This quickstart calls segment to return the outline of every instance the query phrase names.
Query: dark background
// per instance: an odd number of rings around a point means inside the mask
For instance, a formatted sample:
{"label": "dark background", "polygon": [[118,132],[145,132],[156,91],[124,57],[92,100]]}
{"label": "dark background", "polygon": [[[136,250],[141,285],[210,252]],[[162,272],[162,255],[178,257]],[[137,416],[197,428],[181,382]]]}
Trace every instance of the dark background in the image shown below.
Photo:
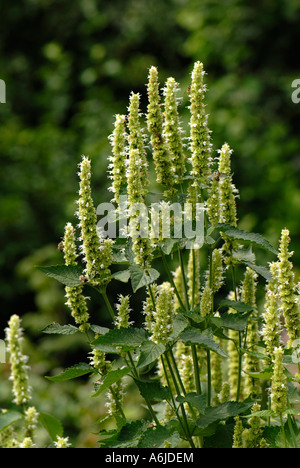
{"label": "dark background", "polygon": [[[184,97],[194,61],[202,61],[208,74],[207,109],[215,150],[227,141],[234,150],[233,159],[234,182],[240,191],[238,206],[240,227],[264,234],[276,248],[282,227],[290,228],[296,273],[300,265],[300,151],[299,128],[300,105],[291,102],[292,80],[300,78],[299,61],[299,34],[300,6],[298,0],[255,0],[251,2],[236,0],[109,0],[19,0],[15,2],[3,0],[1,4],[0,55],[0,76],[7,84],[7,104],[0,104],[0,246],[1,295],[0,339],[4,337],[4,328],[11,314],[16,313],[21,316],[28,335],[28,345],[36,375],[43,375],[62,362],[77,361],[86,345],[78,339],[41,338],[40,330],[54,320],[64,323],[69,320],[62,287],[36,270],[34,266],[62,263],[62,258],[57,249],[66,221],[76,222],[74,215],[78,186],[77,167],[83,153],[91,158],[93,166],[93,193],[96,204],[110,199],[107,178],[107,157],[111,154],[107,137],[112,131],[115,113],[126,113],[130,91],[141,92],[145,111],[147,71],[151,65],[158,65],[162,87],[167,76],[174,76],[180,85]],[[40,400],[49,411],[54,408],[44,401],[51,391],[41,378],[38,382]],[[97,298],[93,310],[97,323],[108,320],[101,301]],[[73,424],[79,415],[76,404],[64,418]],[[184,121],[188,119],[188,112],[183,104],[181,111]],[[61,398],[60,412],[65,406]],[[9,398],[3,389],[3,399]]]}

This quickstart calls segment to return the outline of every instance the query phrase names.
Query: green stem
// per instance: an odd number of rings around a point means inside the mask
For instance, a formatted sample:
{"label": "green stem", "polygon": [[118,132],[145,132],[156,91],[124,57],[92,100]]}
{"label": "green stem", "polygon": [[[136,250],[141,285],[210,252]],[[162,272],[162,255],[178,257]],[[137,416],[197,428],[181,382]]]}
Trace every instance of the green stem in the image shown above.
{"label": "green stem", "polygon": [[170,347],[169,352],[171,359],[175,372],[177,378],[180,386],[185,397],[187,394],[187,393],[183,384],[178,368],[173,352],[171,348]]}
{"label": "green stem", "polygon": [[287,441],[285,431],[283,419],[282,414],[280,414],[280,421],[282,432],[282,434],[284,442],[284,447],[287,448]]}
{"label": "green stem", "polygon": [[164,371],[165,376],[169,390],[172,403],[173,409],[175,412],[178,420],[184,433],[186,433],[186,430],[182,421],[179,414],[179,410],[176,406],[175,398],[174,397],[173,392],[172,385],[170,381],[166,365],[164,361],[164,358],[162,354],[161,359],[161,360]]}
{"label": "green stem", "polygon": [[184,288],[186,303],[187,310],[191,309],[190,308],[189,300],[188,295],[188,290],[186,278],[184,264],[182,252],[180,248],[178,246],[178,252],[180,263],[182,276],[183,280]]}
{"label": "green stem", "polygon": [[194,309],[195,305],[195,297],[196,279],[196,263],[195,250],[194,248],[192,252],[193,270],[193,276],[192,293],[192,310]]}
{"label": "green stem", "polygon": [[[180,403],[180,407],[182,415],[185,431],[186,436],[192,448],[195,448],[195,446],[189,431],[189,428],[186,414],[185,410],[184,405],[183,403]],[[170,361],[167,352],[165,352],[164,355],[167,362],[170,373],[178,396],[180,396],[181,395],[179,385],[177,381]]]}
{"label": "green stem", "polygon": [[115,313],[113,309],[107,296],[106,290],[102,290],[100,291],[106,304],[108,310],[110,314],[113,321],[115,321]]}
{"label": "green stem", "polygon": [[[147,406],[152,418],[157,426],[160,426],[160,424],[154,411],[150,402],[148,398],[144,397],[144,398],[146,402]],[[134,375],[136,380],[140,381],[140,378],[138,373],[134,362],[130,351],[128,351],[127,355],[128,355],[131,366],[132,366]]]}
{"label": "green stem", "polygon": [[193,363],[195,375],[195,383],[197,394],[201,395],[202,394],[201,383],[200,373],[198,361],[197,350],[196,344],[191,346],[192,353]]}
{"label": "green stem", "polygon": [[237,392],[236,401],[239,402],[241,390],[242,372],[242,354],[241,350],[242,340],[242,334],[239,330],[239,347],[238,351],[239,355],[238,368],[238,375]]}
{"label": "green stem", "polygon": [[183,302],[175,284],[173,278],[172,274],[169,268],[168,263],[165,256],[164,252],[162,252],[162,258],[165,269],[168,277],[169,281],[174,289],[174,291],[183,310],[186,310],[186,307]]}
{"label": "green stem", "polygon": [[[242,346],[242,333],[243,332],[239,331],[239,345],[238,352],[239,356],[238,367],[238,377],[237,392],[236,401],[239,402],[241,390],[242,374],[242,350],[241,352]],[[237,293],[236,278],[234,266],[231,267],[232,273],[233,289],[236,302],[238,299]]]}
{"label": "green stem", "polygon": [[207,349],[207,406],[210,406],[211,404],[211,361],[210,350]]}

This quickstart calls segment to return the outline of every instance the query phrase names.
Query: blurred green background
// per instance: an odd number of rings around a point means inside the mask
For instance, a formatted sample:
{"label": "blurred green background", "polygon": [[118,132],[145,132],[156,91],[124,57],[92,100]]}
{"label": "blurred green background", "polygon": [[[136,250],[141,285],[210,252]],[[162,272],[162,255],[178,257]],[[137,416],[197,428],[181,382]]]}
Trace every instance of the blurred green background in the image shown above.
{"label": "blurred green background", "polygon": [[[7,88],[7,104],[0,104],[0,194],[0,268],[1,272],[0,291],[1,302],[0,339],[4,338],[4,328],[11,314],[16,313],[22,316],[28,339],[26,343],[37,383],[35,397],[43,410],[59,414],[76,436],[78,444],[89,445],[88,436],[84,436],[85,423],[88,427],[102,409],[95,409],[82,393],[86,409],[79,409],[77,403],[81,387],[71,384],[65,391],[44,381],[43,376],[64,363],[72,364],[85,357],[86,344],[77,337],[58,338],[41,336],[40,330],[54,320],[64,323],[69,320],[64,301],[64,292],[60,285],[35,270],[35,265],[55,264],[63,262],[57,249],[66,221],[76,222],[74,215],[78,186],[77,167],[83,153],[91,158],[93,166],[93,193],[96,204],[111,199],[107,189],[107,158],[110,154],[108,137],[113,127],[114,114],[126,112],[130,90],[142,93],[142,104],[145,111],[148,67],[158,65],[162,86],[167,76],[173,76],[180,84],[184,100],[181,110],[183,117],[188,115],[186,93],[194,61],[202,60],[208,74],[207,108],[215,149],[227,141],[234,150],[233,159],[234,181],[240,192],[238,210],[241,227],[264,234],[276,247],[282,227],[290,228],[296,270],[300,264],[300,148],[299,129],[300,105],[293,104],[291,97],[293,80],[300,77],[297,49],[299,38],[300,5],[298,0],[254,0],[250,2],[239,0],[67,0],[2,0],[0,39],[0,78],[5,80]],[[0,407],[9,402],[9,385],[3,376],[0,392]],[[96,299],[95,322],[108,319],[100,301]],[[57,406],[57,393],[61,396]]]}

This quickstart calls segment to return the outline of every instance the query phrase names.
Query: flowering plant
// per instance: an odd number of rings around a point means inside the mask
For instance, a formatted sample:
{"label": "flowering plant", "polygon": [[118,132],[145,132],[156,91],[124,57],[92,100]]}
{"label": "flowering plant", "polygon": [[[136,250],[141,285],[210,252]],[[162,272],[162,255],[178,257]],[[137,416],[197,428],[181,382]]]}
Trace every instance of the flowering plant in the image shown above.
{"label": "flowering plant", "polygon": [[[179,116],[179,86],[171,76],[160,93],[158,69],[151,67],[147,86],[148,104],[146,114],[140,112],[140,94],[131,93],[127,115],[116,115],[113,133],[110,138],[112,150],[109,167],[113,197],[108,223],[118,235],[108,237],[103,223],[98,223],[91,187],[91,160],[83,156],[79,170],[78,228],[66,223],[62,246],[64,264],[39,269],[64,284],[67,301],[74,323],[63,325],[55,323],[48,326],[43,333],[71,334],[84,333],[91,347],[89,361],[77,364],[48,380],[59,382],[90,374],[94,384],[94,399],[107,394],[107,418],[116,422],[113,431],[99,431],[100,447],[131,448],[221,447],[250,448],[297,447],[299,435],[296,385],[300,379],[299,363],[295,357],[295,344],[300,337],[299,289],[295,281],[289,248],[289,231],[283,228],[278,252],[262,235],[239,230],[236,201],[239,193],[234,184],[231,166],[232,151],[227,142],[215,153],[205,107],[205,73],[202,62],[195,62],[188,91],[190,103],[189,131],[184,133]],[[14,323],[18,318],[12,318],[8,330],[14,390],[17,405],[27,399],[26,374],[23,360],[13,344]],[[93,323],[85,293],[86,287],[92,287],[101,295],[111,317],[110,329]],[[126,406],[126,383],[129,377],[133,380],[146,406],[145,419],[130,420]],[[128,284],[128,295],[116,295],[116,305],[111,305],[107,292],[109,286],[120,281]],[[144,289],[145,297],[139,311],[131,309],[132,294]],[[160,199],[151,205],[150,180],[154,171],[156,180],[151,183],[161,188]],[[262,249],[272,258],[267,265],[258,265],[255,254],[257,249]],[[144,317],[143,327],[136,327],[130,318],[141,313]],[[260,283],[266,289],[262,303],[257,302],[257,288]],[[299,370],[291,373],[286,366],[295,363]],[[56,446],[69,445],[61,436]],[[32,427],[25,438],[32,438]],[[285,330],[289,340],[283,342]]]}

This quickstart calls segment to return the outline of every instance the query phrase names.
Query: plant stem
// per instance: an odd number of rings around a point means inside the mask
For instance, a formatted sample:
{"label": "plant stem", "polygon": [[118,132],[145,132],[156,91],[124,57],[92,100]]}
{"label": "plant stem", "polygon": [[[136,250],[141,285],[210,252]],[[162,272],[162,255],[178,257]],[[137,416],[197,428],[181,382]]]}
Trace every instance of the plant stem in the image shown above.
{"label": "plant stem", "polygon": [[[154,411],[150,402],[148,398],[144,397],[145,400],[152,418],[157,426],[161,425],[160,424]],[[131,367],[132,365],[134,375],[136,380],[140,380],[139,374],[138,373],[130,351],[127,352],[130,361]]]}
{"label": "plant stem", "polygon": [[186,310],[186,306],[184,304],[178,291],[174,282],[172,274],[169,268],[167,260],[166,260],[164,252],[162,250],[162,257],[164,266],[169,280],[171,284],[174,289],[174,291],[183,310]]}
{"label": "plant stem", "polygon": [[284,426],[282,414],[280,414],[280,421],[282,432],[282,434],[284,442],[284,447],[287,448],[287,442]]}
{"label": "plant stem", "polygon": [[186,430],[182,421],[179,414],[179,410],[177,409],[176,404],[173,393],[172,386],[171,382],[170,381],[166,365],[164,361],[164,358],[162,354],[161,359],[161,360],[164,371],[165,376],[170,393],[172,404],[178,420],[181,426],[183,431],[186,435],[187,437]]}
{"label": "plant stem", "polygon": [[242,354],[241,350],[242,342],[242,334],[239,330],[239,347],[238,351],[239,355],[238,368],[238,375],[237,392],[236,401],[239,402],[240,395],[241,389],[242,371]]}
{"label": "plant stem", "polygon": [[183,280],[184,288],[186,303],[187,310],[191,309],[190,308],[189,300],[188,295],[188,290],[186,278],[184,264],[182,252],[180,248],[178,246],[178,252],[180,263],[182,275]]}
{"label": "plant stem", "polygon": [[[185,429],[185,433],[188,440],[192,448],[195,448],[194,443],[190,434],[189,429],[187,418],[184,406],[184,404],[180,402],[180,406],[183,420]],[[177,381],[170,361],[167,352],[165,352],[164,355],[167,362],[174,385],[178,396],[180,396],[181,395],[179,385]]]}
{"label": "plant stem", "polygon": [[211,363],[210,354],[210,350],[207,349],[207,406],[210,406],[211,404]]}
{"label": "plant stem", "polygon": [[115,313],[113,309],[107,296],[106,290],[102,290],[100,291],[106,304],[108,310],[110,314],[113,321],[115,320]]}
{"label": "plant stem", "polygon": [[[236,401],[239,402],[241,389],[242,373],[242,350],[241,352],[242,346],[242,332],[240,331],[238,332],[239,336],[239,346],[238,351],[239,355],[238,370],[238,377],[237,392]],[[234,266],[231,267],[232,273],[233,289],[236,302],[238,299],[237,292],[236,279],[235,270]]]}
{"label": "plant stem", "polygon": [[198,362],[197,349],[196,345],[192,345],[191,347],[192,353],[193,362],[195,375],[195,384],[197,393],[200,395],[202,394],[201,383],[200,372]]}
{"label": "plant stem", "polygon": [[196,263],[195,250],[194,248],[192,252],[193,270],[193,276],[192,293],[192,310],[194,309],[195,305],[195,296],[196,278]]}

